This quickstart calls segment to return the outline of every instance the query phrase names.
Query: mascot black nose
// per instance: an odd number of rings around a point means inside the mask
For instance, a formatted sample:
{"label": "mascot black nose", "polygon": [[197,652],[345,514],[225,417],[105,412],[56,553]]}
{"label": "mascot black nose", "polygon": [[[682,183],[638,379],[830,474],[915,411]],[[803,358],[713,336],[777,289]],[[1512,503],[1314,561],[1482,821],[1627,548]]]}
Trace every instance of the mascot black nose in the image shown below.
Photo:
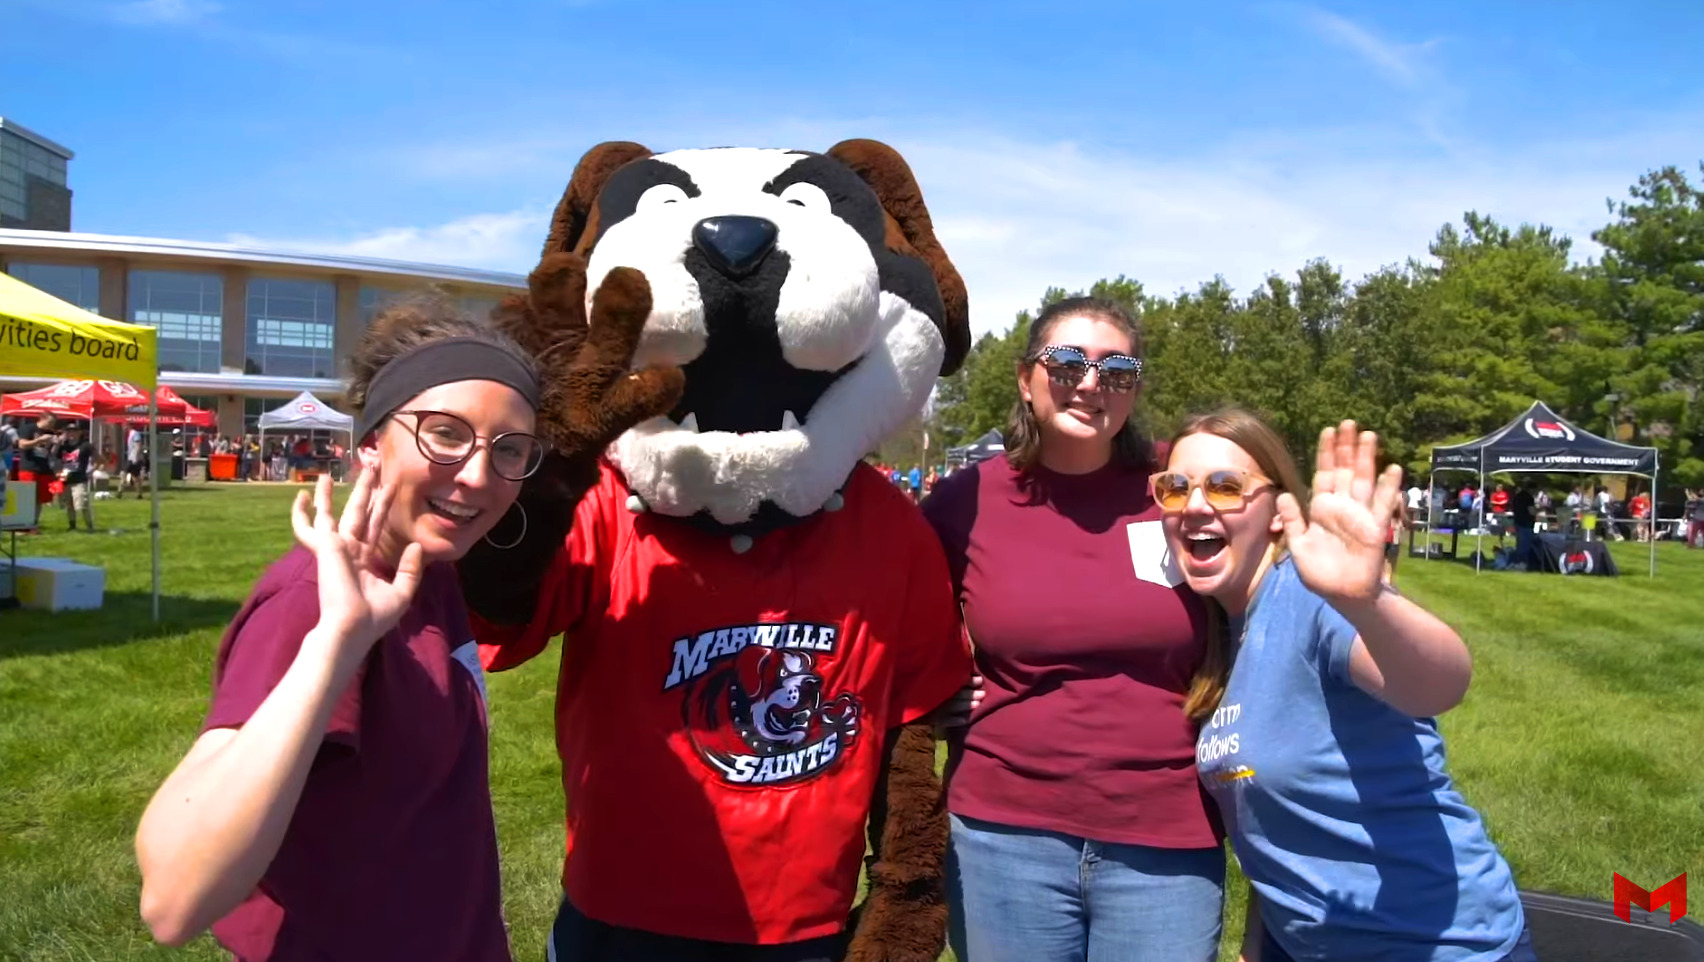
{"label": "mascot black nose", "polygon": [[770,221],[758,217],[730,215],[703,219],[693,229],[693,242],[720,272],[733,277],[741,276],[756,268],[773,247],[777,237],[778,227]]}

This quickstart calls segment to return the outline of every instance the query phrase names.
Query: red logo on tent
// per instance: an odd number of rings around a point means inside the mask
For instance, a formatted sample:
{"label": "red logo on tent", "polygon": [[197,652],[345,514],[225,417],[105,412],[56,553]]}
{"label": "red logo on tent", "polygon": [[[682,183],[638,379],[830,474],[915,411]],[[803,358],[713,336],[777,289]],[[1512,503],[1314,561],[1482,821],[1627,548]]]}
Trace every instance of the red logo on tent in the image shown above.
{"label": "red logo on tent", "polygon": [[91,388],[95,382],[91,380],[68,380],[50,387],[45,394],[49,397],[75,397],[80,395]]}
{"label": "red logo on tent", "polygon": [[1552,439],[1564,439],[1571,441],[1575,439],[1575,435],[1566,425],[1556,421],[1539,421],[1528,417],[1525,422],[1525,427],[1530,436],[1535,438]]}
{"label": "red logo on tent", "polygon": [[313,413],[317,410],[317,406],[311,403],[304,402],[299,408],[299,411],[305,414],[309,414]]}

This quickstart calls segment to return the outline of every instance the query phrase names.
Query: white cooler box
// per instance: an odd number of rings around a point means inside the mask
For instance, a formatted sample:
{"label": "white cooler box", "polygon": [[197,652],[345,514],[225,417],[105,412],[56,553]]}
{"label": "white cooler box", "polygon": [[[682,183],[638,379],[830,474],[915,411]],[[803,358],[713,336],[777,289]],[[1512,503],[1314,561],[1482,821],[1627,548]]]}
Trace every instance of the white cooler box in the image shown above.
{"label": "white cooler box", "polygon": [[[23,607],[54,611],[98,609],[102,606],[104,591],[104,569],[75,563],[67,559],[24,557],[17,560],[17,598]],[[0,597],[9,594],[12,587],[12,573],[6,560],[0,558]]]}

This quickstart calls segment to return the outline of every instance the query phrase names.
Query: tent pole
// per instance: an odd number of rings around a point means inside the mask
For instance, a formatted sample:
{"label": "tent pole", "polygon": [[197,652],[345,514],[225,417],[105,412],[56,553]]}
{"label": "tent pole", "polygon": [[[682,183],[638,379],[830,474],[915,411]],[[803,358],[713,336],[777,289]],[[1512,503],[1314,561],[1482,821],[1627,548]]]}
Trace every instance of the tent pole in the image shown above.
{"label": "tent pole", "polygon": [[150,526],[152,561],[152,620],[157,623],[160,619],[161,574],[160,549],[160,523],[158,474],[155,448],[157,432],[157,399],[158,387],[156,381],[156,388],[149,393],[148,430],[148,448],[146,459],[150,484],[151,515]]}
{"label": "tent pole", "polygon": [[1658,478],[1660,471],[1658,460],[1659,455],[1653,454],[1653,464],[1650,521],[1648,528],[1649,550],[1649,576],[1654,578],[1656,569],[1655,558],[1655,549],[1657,538],[1658,523],[1660,519]]}
{"label": "tent pole", "polygon": [[[1469,510],[1470,519],[1475,525],[1476,532],[1475,557],[1475,563],[1476,575],[1481,569],[1484,525],[1483,510],[1475,508],[1470,502]],[[1476,493],[1476,498],[1483,505],[1486,501],[1483,490],[1485,485],[1484,462],[1484,449],[1482,446],[1479,457],[1479,483]]]}
{"label": "tent pole", "polygon": [[1430,561],[1431,557],[1430,550],[1432,542],[1433,513],[1435,504],[1435,476],[1437,468],[1434,455],[1427,489],[1425,539],[1423,557]]}

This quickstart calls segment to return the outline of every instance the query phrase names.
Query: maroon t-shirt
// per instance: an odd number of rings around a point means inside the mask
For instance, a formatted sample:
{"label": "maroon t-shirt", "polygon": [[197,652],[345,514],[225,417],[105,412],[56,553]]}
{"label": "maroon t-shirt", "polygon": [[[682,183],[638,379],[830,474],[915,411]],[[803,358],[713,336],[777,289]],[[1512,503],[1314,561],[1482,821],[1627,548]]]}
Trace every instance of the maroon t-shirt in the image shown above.
{"label": "maroon t-shirt", "polygon": [[1205,649],[1205,615],[1201,602],[1182,582],[1164,547],[1160,513],[1147,488],[1145,471],[1111,465],[1086,475],[1064,475],[1037,467],[1024,480],[1000,456],[944,478],[922,506],[945,548],[987,694],[968,727],[953,738],[947,804],[955,814],[1017,827],[1055,831],[1106,842],[1173,848],[1213,847],[1223,833],[1195,773],[1195,728],[1181,708]]}
{"label": "maroon t-shirt", "polygon": [[[361,671],[341,696],[277,856],[249,899],[211,927],[217,940],[244,962],[274,962],[427,958],[465,962],[508,962],[511,958],[501,906],[497,845],[488,778],[488,740],[482,674],[454,570],[444,563],[428,567],[412,605],[395,628],[375,645]],[[215,670],[213,700],[202,730],[243,725],[281,679],[319,616],[315,558],[298,546],[268,569],[224,636]]]}

